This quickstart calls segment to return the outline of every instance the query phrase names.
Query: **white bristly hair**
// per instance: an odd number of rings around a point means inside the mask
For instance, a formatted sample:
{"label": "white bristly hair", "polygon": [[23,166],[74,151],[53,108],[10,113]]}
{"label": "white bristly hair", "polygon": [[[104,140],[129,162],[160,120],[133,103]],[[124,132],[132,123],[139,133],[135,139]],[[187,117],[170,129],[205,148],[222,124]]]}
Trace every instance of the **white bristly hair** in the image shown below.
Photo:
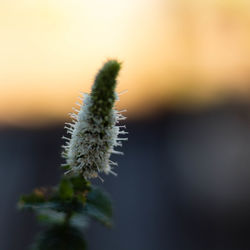
{"label": "white bristly hair", "polygon": [[[66,144],[63,146],[64,150],[63,156],[66,160],[65,165],[69,167],[65,175],[72,175],[81,174],[86,179],[95,178],[97,177],[102,180],[99,174],[103,172],[107,174],[110,173],[116,175],[112,168],[118,164],[110,160],[111,154],[124,154],[113,149],[118,146],[122,146],[122,141],[127,140],[127,138],[120,138],[119,135],[124,135],[128,133],[124,131],[125,126],[116,125],[122,120],[127,118],[121,114],[126,110],[119,111],[112,109],[109,116],[106,116],[104,120],[94,114],[91,112],[92,100],[91,95],[87,94],[83,94],[84,100],[84,105],[77,103],[81,110],[74,109],[75,113],[71,113],[72,123],[66,123],[65,128],[67,129],[67,133],[71,136],[70,138],[64,137],[62,138],[66,140]],[[103,123],[108,120],[108,126]]]}

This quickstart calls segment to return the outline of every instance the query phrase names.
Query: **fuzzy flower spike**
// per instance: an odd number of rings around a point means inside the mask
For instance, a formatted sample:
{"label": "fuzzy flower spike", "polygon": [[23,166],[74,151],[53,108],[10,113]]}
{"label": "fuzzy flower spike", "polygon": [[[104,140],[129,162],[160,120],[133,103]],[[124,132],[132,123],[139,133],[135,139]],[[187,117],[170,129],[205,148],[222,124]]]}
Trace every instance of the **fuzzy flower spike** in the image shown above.
{"label": "fuzzy flower spike", "polygon": [[127,140],[127,138],[119,138],[118,135],[123,135],[128,133],[123,130],[124,126],[119,126],[115,125],[121,120],[127,119],[121,114],[121,111],[114,110],[113,107],[115,102],[118,98],[115,92],[116,83],[116,78],[120,70],[121,64],[115,60],[108,60],[97,74],[93,85],[91,94],[84,94],[84,104],[80,106],[80,110],[74,110],[77,112],[70,115],[73,119],[72,123],[66,123],[67,133],[71,135],[71,138],[62,137],[67,140],[64,149],[63,156],[66,160],[66,166],[68,170],[65,174],[76,175],[80,174],[86,179],[94,178],[98,177],[102,180],[99,174],[103,172],[107,174],[111,173],[116,175],[112,170],[113,165],[114,166],[118,164],[110,160],[110,156],[112,153],[117,154],[122,154],[122,152],[116,151],[114,148],[122,145],[121,140]]}

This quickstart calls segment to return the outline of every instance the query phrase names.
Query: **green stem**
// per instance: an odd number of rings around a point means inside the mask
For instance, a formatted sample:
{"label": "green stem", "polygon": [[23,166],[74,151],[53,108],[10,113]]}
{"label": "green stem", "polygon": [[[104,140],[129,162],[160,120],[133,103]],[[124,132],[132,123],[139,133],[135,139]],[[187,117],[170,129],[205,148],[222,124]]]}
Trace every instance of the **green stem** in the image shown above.
{"label": "green stem", "polygon": [[67,212],[65,216],[64,223],[65,225],[69,225],[70,221],[71,218],[73,214],[72,211],[68,211],[70,212]]}

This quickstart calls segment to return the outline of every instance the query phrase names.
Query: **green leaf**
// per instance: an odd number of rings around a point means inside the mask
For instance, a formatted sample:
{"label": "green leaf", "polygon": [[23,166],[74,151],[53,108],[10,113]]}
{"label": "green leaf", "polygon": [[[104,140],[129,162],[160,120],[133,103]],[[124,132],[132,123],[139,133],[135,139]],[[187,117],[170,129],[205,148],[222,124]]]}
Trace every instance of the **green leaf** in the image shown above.
{"label": "green leaf", "polygon": [[63,224],[65,225],[55,225],[51,227],[50,228],[39,235],[35,244],[33,245],[32,250],[86,250],[86,244],[84,239],[80,230],[75,227],[68,225]]}
{"label": "green leaf", "polygon": [[63,212],[58,212],[51,209],[41,209],[41,210],[36,212],[38,212],[37,218],[39,221],[40,222],[44,224],[59,224],[64,223],[65,217],[65,213]]}
{"label": "green leaf", "polygon": [[26,202],[26,203],[19,204],[19,207],[22,209],[29,209],[38,211],[44,209],[51,209],[61,211],[60,206],[61,208],[61,204],[60,204],[56,202],[48,201],[50,202],[44,201],[46,202],[36,203],[30,203]]}
{"label": "green leaf", "polygon": [[86,181],[82,176],[74,176],[69,178],[70,181],[73,186],[74,191],[77,192],[82,192],[89,191],[90,189],[90,182]]}
{"label": "green leaf", "polygon": [[[39,221],[41,223],[46,225],[61,224],[65,223],[65,217],[67,215],[63,212],[59,212],[49,209],[43,209],[38,212],[37,218]],[[75,213],[70,220],[70,224],[73,226],[82,230],[82,229],[86,229],[89,224],[89,219],[87,215],[78,213]]]}
{"label": "green leaf", "polygon": [[29,209],[34,210],[39,213],[43,210],[46,209],[54,210],[54,211],[58,212],[62,212],[66,213],[71,212],[78,212],[82,211],[84,205],[75,198],[71,200],[65,200],[63,201],[59,199],[51,199],[50,201],[36,202],[35,203],[31,202],[20,202],[19,204],[19,208],[24,209]]}
{"label": "green leaf", "polygon": [[72,198],[74,194],[73,186],[72,185],[69,179],[68,179],[65,178],[60,181],[59,190],[59,195],[62,200],[67,200],[72,199]]}
{"label": "green leaf", "polygon": [[76,199],[75,198],[71,200],[66,201],[68,200],[63,201],[59,200],[56,200],[52,202],[55,204],[57,205],[53,209],[59,212],[71,213],[72,212],[78,212],[82,210],[83,206],[83,204]]}
{"label": "green leaf", "polygon": [[27,195],[23,195],[21,196],[19,201],[18,206],[21,209],[34,209],[42,206],[42,207],[47,203],[46,198],[46,193],[45,195],[46,190],[44,189],[35,189],[31,194]]}
{"label": "green leaf", "polygon": [[89,220],[88,216],[84,214],[77,213],[74,215],[73,216],[70,221],[71,225],[76,227],[82,230],[82,229],[86,229],[87,228],[89,224]]}
{"label": "green leaf", "polygon": [[20,206],[22,204],[30,203],[33,204],[37,204],[45,202],[45,197],[43,193],[38,191],[39,190],[35,190],[34,192],[29,195],[22,195],[20,198],[19,202]]}
{"label": "green leaf", "polygon": [[95,219],[103,224],[108,227],[112,226],[112,204],[108,194],[100,189],[95,187],[93,187],[87,196],[87,200],[86,204],[84,208],[84,212],[89,216]]}

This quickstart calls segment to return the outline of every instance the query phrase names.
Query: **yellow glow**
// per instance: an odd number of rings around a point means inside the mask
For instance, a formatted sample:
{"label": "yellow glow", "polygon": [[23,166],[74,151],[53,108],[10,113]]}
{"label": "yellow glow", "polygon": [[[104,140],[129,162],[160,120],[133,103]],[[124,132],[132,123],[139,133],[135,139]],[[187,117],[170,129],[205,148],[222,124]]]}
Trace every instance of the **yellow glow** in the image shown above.
{"label": "yellow glow", "polygon": [[74,103],[80,91],[89,91],[96,71],[107,58],[117,58],[125,63],[120,76],[118,91],[128,89],[129,93],[121,97],[121,106],[126,106],[131,113],[136,115],[152,109],[160,103],[185,101],[191,103],[208,102],[217,97],[217,93],[228,91],[247,93],[249,84],[250,54],[250,6],[249,1],[239,0],[235,1],[211,0],[128,0],[124,1],[110,0],[35,0],[0,0],[0,122],[20,123],[30,120],[37,122],[48,119],[64,119]]}

